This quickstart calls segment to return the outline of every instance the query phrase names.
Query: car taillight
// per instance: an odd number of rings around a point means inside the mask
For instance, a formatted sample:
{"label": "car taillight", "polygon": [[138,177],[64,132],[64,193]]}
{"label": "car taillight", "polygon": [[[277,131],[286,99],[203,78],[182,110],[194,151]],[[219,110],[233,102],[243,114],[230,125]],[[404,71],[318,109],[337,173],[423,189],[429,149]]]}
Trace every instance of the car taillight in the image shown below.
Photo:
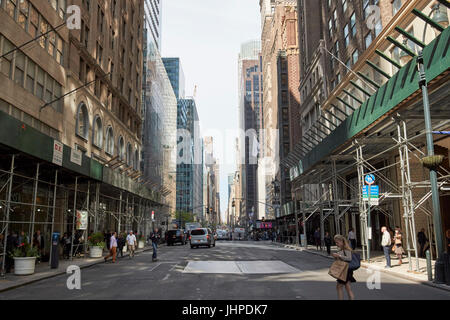
{"label": "car taillight", "polygon": [[191,240],[191,236],[189,236],[189,240]]}

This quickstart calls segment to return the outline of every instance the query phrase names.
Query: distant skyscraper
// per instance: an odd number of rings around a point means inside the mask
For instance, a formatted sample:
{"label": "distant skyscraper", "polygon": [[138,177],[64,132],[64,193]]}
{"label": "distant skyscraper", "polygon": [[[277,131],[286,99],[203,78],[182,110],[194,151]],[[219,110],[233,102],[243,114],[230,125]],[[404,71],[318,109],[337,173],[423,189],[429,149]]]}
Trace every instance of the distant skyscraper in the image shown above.
{"label": "distant skyscraper", "polygon": [[163,62],[170,80],[175,94],[177,99],[181,99],[185,98],[185,78],[181,63],[179,58],[163,58]]}
{"label": "distant skyscraper", "polygon": [[147,23],[147,27],[149,30],[149,34],[151,35],[150,40],[155,44],[159,51],[161,50],[161,40],[162,6],[162,0],[144,0],[145,4],[145,10]]}

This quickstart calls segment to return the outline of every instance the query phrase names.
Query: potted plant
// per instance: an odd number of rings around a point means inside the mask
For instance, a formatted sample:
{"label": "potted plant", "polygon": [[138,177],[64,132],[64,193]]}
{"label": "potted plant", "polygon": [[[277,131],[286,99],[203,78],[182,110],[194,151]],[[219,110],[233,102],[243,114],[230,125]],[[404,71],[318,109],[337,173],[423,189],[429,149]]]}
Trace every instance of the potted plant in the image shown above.
{"label": "potted plant", "polygon": [[103,250],[106,246],[103,233],[99,232],[97,232],[88,237],[88,239],[90,250],[90,257],[93,258],[98,258],[103,256]]}
{"label": "potted plant", "polygon": [[138,235],[137,237],[138,241],[138,248],[141,249],[145,247],[145,239],[144,235],[140,234],[142,235]]}
{"label": "potted plant", "polygon": [[14,249],[11,254],[11,255],[14,260],[14,275],[32,275],[35,271],[36,258],[40,256],[38,248],[31,246],[27,239],[24,239],[24,243],[21,243],[18,248]]}

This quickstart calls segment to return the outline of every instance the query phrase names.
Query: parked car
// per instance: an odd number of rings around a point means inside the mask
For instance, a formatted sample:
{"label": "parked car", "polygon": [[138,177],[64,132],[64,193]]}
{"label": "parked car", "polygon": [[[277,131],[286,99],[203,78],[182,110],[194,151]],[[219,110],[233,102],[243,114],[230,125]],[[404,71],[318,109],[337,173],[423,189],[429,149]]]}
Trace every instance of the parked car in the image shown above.
{"label": "parked car", "polygon": [[225,230],[217,230],[218,240],[229,240],[229,232]]}
{"label": "parked car", "polygon": [[202,246],[207,246],[210,248],[211,246],[215,247],[215,243],[216,241],[214,235],[214,233],[208,228],[196,228],[198,229],[191,230],[190,243],[191,248]]}
{"label": "parked car", "polygon": [[179,229],[175,230],[169,230],[167,234],[167,246],[173,245],[176,243],[180,243],[183,245],[187,244],[187,239],[185,231],[182,229]]}

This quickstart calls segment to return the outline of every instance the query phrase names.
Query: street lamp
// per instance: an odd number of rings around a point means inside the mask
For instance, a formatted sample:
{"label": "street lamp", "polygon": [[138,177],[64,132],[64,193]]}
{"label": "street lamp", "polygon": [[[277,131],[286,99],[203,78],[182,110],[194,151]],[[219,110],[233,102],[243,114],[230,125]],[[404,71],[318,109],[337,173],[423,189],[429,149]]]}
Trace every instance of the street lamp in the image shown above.
{"label": "street lamp", "polygon": [[[425,129],[427,149],[427,156],[422,159],[422,164],[430,170],[430,179],[432,198],[433,219],[434,229],[436,240],[437,257],[435,265],[435,283],[445,283],[445,262],[448,258],[447,254],[444,250],[445,245],[443,236],[439,192],[437,184],[437,169],[442,162],[443,158],[434,154],[434,142],[432,133],[432,129],[430,109],[429,99],[423,55],[422,49],[417,56],[417,64],[419,75],[419,87],[421,88],[423,100],[424,114]],[[433,5],[433,7],[429,15],[430,17],[434,11],[433,19],[435,22],[443,24],[447,27],[448,23],[447,14],[441,11],[439,4]],[[424,39],[425,37],[426,29],[429,24],[426,24],[424,30]],[[450,282],[449,278],[446,282]]]}

